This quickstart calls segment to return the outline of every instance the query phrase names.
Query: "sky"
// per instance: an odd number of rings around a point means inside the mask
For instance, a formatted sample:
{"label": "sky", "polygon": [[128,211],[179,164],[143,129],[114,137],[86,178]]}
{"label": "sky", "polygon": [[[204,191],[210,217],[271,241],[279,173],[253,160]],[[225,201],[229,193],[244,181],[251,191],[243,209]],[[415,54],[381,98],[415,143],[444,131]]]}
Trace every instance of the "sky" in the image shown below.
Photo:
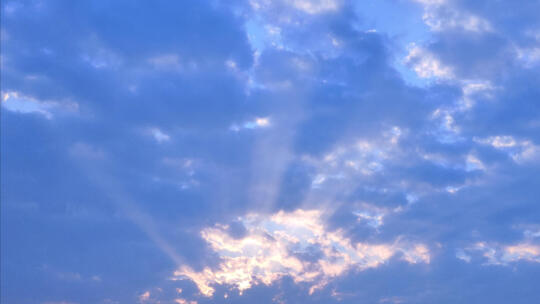
{"label": "sky", "polygon": [[3,0],[1,7],[1,284],[0,302],[8,304],[72,304],[339,303],[490,303],[540,303],[540,31],[540,0],[237,0],[133,1]]}

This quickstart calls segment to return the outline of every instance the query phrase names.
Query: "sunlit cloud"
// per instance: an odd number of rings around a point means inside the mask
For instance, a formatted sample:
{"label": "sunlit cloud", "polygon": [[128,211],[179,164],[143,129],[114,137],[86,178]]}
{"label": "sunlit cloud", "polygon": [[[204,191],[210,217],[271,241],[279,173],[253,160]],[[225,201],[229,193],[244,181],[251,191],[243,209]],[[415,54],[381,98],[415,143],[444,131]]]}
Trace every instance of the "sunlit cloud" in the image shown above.
{"label": "sunlit cloud", "polygon": [[537,222],[539,189],[540,143],[539,95],[540,33],[534,12],[539,10],[539,1],[385,0],[357,1],[331,0],[166,1],[142,7],[139,2],[97,1],[70,6],[61,1],[8,1],[2,5],[2,93],[2,210],[5,214],[6,266],[1,269],[9,290],[2,290],[2,302],[138,304],[174,303],[181,304],[245,302],[300,303],[387,303],[496,302],[519,293],[516,303],[537,298],[534,278],[540,266],[540,226]]}
{"label": "sunlit cloud", "polygon": [[332,179],[342,179],[352,175],[359,175],[368,176],[380,171],[384,170],[384,163],[391,158],[392,152],[396,150],[396,145],[401,135],[401,131],[396,127],[390,132],[377,141],[360,139],[355,141],[351,144],[339,146],[330,151],[321,158],[305,157],[304,160],[318,168],[318,173],[314,178],[313,185],[319,187],[325,182]]}
{"label": "sunlit cloud", "polygon": [[334,11],[338,9],[341,1],[337,0],[295,0],[291,2],[293,6],[298,9],[309,14],[317,14],[326,12],[330,11]]}
{"label": "sunlit cloud", "polygon": [[485,265],[499,265],[503,266],[520,261],[525,261],[537,263],[540,263],[540,246],[536,244],[525,242],[512,245],[503,245],[498,243],[478,242],[472,246],[458,251],[457,257],[468,262],[471,260],[471,255],[479,251],[486,261]]}
{"label": "sunlit cloud", "polygon": [[175,299],[174,302],[178,304],[197,304],[197,301],[189,301],[182,298],[177,298],[179,299]]}
{"label": "sunlit cloud", "polygon": [[145,292],[141,294],[140,294],[138,298],[140,303],[143,303],[149,300],[150,298],[150,293],[151,292],[147,291]]}
{"label": "sunlit cloud", "polygon": [[15,91],[9,91],[7,92],[2,92],[2,107],[10,111],[22,113],[36,113],[44,116],[45,118],[50,119],[54,118],[55,114],[68,113],[74,113],[78,111],[78,104],[74,102],[64,101],[43,100]]}
{"label": "sunlit cloud", "polygon": [[233,124],[230,128],[231,131],[237,132],[243,129],[253,129],[266,128],[271,126],[271,123],[270,118],[266,117],[257,117],[252,120],[247,121],[239,125],[237,124]]}
{"label": "sunlit cloud", "polygon": [[330,230],[324,225],[322,210],[297,210],[293,212],[281,211],[272,215],[250,214],[240,220],[247,230],[243,238],[234,238],[228,232],[228,225],[219,225],[203,229],[200,235],[220,257],[221,261],[215,269],[207,267],[199,272],[186,265],[180,267],[174,274],[174,279],[188,279],[194,282],[204,296],[212,296],[216,285],[232,286],[241,293],[257,284],[270,285],[285,276],[290,276],[295,283],[308,285],[310,294],[323,287],[334,278],[338,277],[352,270],[359,271],[378,267],[400,252],[401,259],[412,264],[430,262],[430,253],[427,245],[407,243],[397,240],[392,243],[355,243],[345,236],[342,230]]}

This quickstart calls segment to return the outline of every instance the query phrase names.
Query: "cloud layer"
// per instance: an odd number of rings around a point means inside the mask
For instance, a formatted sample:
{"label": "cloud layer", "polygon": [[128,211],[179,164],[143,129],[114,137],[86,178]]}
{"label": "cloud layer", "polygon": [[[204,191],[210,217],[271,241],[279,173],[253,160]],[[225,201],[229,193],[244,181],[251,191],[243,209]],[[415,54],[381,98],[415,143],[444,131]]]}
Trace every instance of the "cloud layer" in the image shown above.
{"label": "cloud layer", "polygon": [[540,177],[540,40],[539,1],[384,0],[378,1],[304,0],[196,1],[139,3],[131,1],[94,1],[85,3],[64,1],[11,0],[2,2],[1,73],[2,302],[27,303],[433,303],[532,303],[540,301],[537,286],[540,270]]}

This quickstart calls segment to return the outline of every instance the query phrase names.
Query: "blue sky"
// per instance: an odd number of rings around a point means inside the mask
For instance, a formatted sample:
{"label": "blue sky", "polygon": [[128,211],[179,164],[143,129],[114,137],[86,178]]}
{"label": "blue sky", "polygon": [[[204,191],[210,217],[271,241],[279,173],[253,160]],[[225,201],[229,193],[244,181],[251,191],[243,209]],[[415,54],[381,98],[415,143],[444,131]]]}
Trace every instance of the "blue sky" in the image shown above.
{"label": "blue sky", "polygon": [[388,0],[348,1],[344,0],[116,1],[4,0],[1,4],[1,300],[2,304],[227,303],[540,303],[540,52],[540,1]]}

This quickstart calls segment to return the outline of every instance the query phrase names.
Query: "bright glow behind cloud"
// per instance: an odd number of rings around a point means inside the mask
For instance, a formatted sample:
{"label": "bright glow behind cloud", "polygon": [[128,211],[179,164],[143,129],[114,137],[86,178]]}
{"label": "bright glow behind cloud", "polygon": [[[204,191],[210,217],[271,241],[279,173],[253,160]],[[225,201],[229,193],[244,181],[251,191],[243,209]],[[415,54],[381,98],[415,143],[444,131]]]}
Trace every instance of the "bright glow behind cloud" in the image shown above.
{"label": "bright glow behind cloud", "polygon": [[430,263],[430,252],[424,244],[409,244],[399,241],[389,244],[354,243],[340,230],[331,231],[324,225],[321,210],[299,210],[289,213],[281,211],[270,216],[251,214],[241,220],[247,231],[243,238],[235,238],[228,234],[228,225],[220,225],[202,230],[201,236],[222,259],[217,269],[206,268],[198,272],[184,265],[174,273],[175,279],[188,278],[196,284],[203,295],[212,296],[214,292],[213,285],[231,285],[241,293],[254,285],[261,284],[270,285],[277,280],[288,275],[297,283],[307,283],[310,294],[327,284],[331,279],[342,275],[351,270],[361,271],[370,268],[375,268],[386,262],[397,253],[402,253],[402,259],[410,263]]}

